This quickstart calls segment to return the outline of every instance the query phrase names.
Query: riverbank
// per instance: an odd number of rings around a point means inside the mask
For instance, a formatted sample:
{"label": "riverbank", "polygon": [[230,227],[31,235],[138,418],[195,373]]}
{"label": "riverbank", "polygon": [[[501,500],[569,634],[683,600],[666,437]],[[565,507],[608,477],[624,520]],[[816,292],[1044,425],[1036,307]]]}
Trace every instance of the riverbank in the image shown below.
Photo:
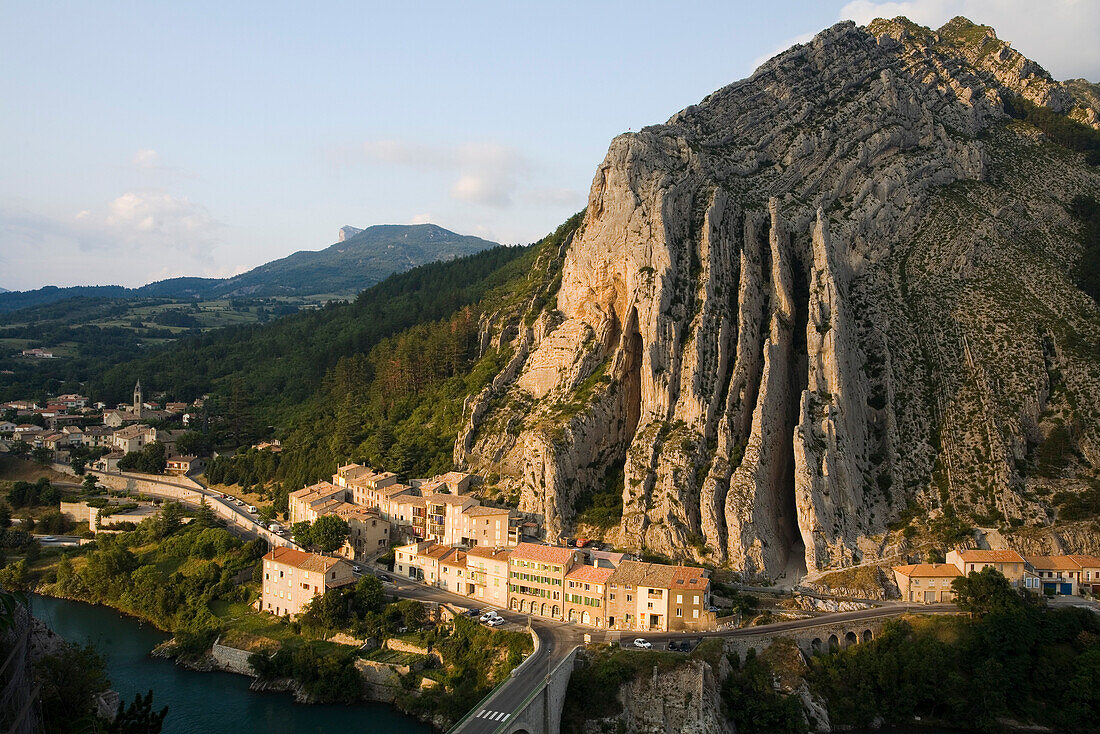
{"label": "riverbank", "polygon": [[155,707],[168,705],[169,711],[162,734],[189,734],[194,731],[215,734],[239,734],[251,731],[263,731],[267,734],[326,733],[332,731],[362,729],[367,723],[372,730],[397,734],[430,734],[431,727],[384,704],[370,703],[351,705],[318,704],[309,706],[295,704],[290,694],[249,691],[250,678],[218,671],[197,672],[175,665],[172,661],[153,658],[148,653],[169,636],[153,627],[109,608],[34,594],[30,598],[31,611],[69,643],[90,644],[105,657],[111,684],[125,702],[153,688]]}

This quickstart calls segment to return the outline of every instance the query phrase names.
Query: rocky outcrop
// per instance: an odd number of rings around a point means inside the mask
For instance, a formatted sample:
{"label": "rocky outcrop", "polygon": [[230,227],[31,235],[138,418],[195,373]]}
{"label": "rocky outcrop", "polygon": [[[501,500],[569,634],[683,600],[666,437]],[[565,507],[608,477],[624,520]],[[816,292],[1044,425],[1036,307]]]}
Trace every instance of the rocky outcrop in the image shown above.
{"label": "rocky outcrop", "polygon": [[1074,472],[1089,474],[1100,459],[1100,382],[1092,347],[1100,338],[1097,306],[1072,284],[1072,264],[1081,254],[1068,204],[1076,194],[1100,191],[1097,171],[1003,112],[1009,93],[1068,113],[1088,102],[978,26],[957,18],[937,33],[897,18],[863,27],[841,23],[659,125],[616,137],[594,177],[583,222],[564,248],[559,289],[518,324],[486,326],[512,359],[490,387],[466,406],[467,423],[455,447],[455,462],[496,476],[526,511],[543,513],[551,535],[569,528],[593,494],[622,494],[622,521],[609,537],[618,545],[719,564],[773,578],[850,565],[896,553],[886,526],[906,506],[928,520],[965,516],[1033,524],[1049,522],[1050,510],[1031,477],[1036,448],[1057,426],[1072,423],[1072,458],[1060,481],[1072,490]]}
{"label": "rocky outcrop", "polygon": [[585,722],[585,731],[594,734],[612,729],[629,734],[665,734],[669,732],[682,732],[686,734],[734,734],[734,728],[723,712],[719,680],[709,663],[693,659],[671,669],[659,670],[656,664],[650,674],[640,674],[619,688],[618,697],[623,711],[614,718],[589,720]]}
{"label": "rocky outcrop", "polygon": [[338,242],[343,242],[347,239],[361,233],[363,229],[347,225],[339,228],[338,238]]}

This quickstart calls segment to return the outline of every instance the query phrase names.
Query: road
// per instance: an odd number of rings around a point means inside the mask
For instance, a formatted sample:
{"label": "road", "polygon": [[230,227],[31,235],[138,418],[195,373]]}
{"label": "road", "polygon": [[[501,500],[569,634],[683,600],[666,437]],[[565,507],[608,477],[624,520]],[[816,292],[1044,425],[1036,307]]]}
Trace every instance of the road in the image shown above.
{"label": "road", "polygon": [[[463,721],[459,730],[464,734],[489,734],[508,722],[519,711],[529,695],[542,685],[550,671],[576,647],[583,644],[586,632],[596,642],[614,642],[621,636],[630,643],[635,637],[643,637],[658,649],[667,648],[670,641],[687,639],[752,637],[774,635],[825,625],[838,625],[897,616],[912,612],[926,614],[954,613],[958,609],[952,604],[918,605],[896,603],[867,609],[823,614],[815,617],[744,628],[698,632],[652,633],[626,631],[622,632],[585,628],[572,624],[523,615],[504,609],[496,609],[506,621],[505,628],[516,630],[532,630],[539,639],[538,649],[524,663],[511,678],[504,682]],[[396,595],[406,598],[445,603],[469,609],[477,604],[476,600],[386,573],[393,580],[385,584]]]}

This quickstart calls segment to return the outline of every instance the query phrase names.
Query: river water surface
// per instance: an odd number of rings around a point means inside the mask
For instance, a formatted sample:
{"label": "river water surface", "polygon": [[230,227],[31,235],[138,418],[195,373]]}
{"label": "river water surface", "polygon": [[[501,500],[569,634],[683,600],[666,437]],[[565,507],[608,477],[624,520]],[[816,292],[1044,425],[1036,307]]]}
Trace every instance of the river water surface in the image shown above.
{"label": "river water surface", "polygon": [[383,704],[366,704],[353,706],[296,704],[288,693],[250,693],[248,677],[221,672],[202,673],[177,666],[170,660],[149,658],[149,652],[169,636],[109,608],[32,594],[30,600],[31,612],[69,643],[93,645],[106,659],[108,675],[112,686],[128,704],[136,694],[152,689],[154,708],[169,707],[162,734],[247,734],[260,731],[264,734],[321,733],[361,731],[402,734],[429,734],[430,727]]}

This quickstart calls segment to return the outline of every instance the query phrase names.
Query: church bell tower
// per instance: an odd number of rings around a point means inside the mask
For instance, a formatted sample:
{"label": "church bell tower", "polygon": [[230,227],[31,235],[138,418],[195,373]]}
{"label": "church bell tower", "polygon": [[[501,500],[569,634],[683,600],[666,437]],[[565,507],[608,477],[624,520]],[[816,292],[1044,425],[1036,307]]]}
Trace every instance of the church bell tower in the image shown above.
{"label": "church bell tower", "polygon": [[135,386],[133,396],[133,412],[136,418],[140,418],[142,413],[143,401],[142,389],[139,380]]}

